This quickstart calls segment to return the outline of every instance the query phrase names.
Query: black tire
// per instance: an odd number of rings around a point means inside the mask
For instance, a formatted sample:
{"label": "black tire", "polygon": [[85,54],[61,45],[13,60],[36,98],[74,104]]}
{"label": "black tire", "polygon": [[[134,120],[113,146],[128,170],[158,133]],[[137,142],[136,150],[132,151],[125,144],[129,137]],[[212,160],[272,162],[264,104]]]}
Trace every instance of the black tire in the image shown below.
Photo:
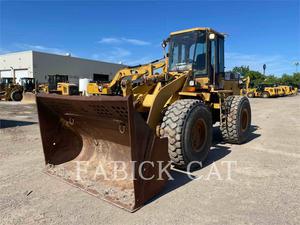
{"label": "black tire", "polygon": [[225,100],[225,111],[227,112],[225,116],[225,122],[222,122],[220,126],[222,136],[225,142],[235,144],[240,144],[246,141],[247,138],[250,131],[251,123],[251,109],[249,101],[247,97],[243,96],[236,96],[228,96]]}
{"label": "black tire", "polygon": [[263,98],[269,98],[270,96],[271,95],[267,92],[263,92],[262,95]]}
{"label": "black tire", "polygon": [[[160,134],[163,137],[168,137],[168,150],[170,158],[175,166],[178,168],[184,169],[193,161],[203,162],[206,158],[210,149],[212,140],[212,118],[211,113],[205,105],[198,100],[192,99],[181,99],[183,100],[178,100],[169,107],[168,108],[163,118],[163,121],[161,125]],[[200,167],[199,164],[193,163],[190,168]]]}
{"label": "black tire", "polygon": [[248,94],[247,92],[247,97],[250,98],[254,98],[254,93],[253,92],[249,92]]}
{"label": "black tire", "polygon": [[13,91],[12,91],[10,95],[11,100],[14,101],[21,101],[23,97],[23,96],[22,92],[21,92],[17,90]]}

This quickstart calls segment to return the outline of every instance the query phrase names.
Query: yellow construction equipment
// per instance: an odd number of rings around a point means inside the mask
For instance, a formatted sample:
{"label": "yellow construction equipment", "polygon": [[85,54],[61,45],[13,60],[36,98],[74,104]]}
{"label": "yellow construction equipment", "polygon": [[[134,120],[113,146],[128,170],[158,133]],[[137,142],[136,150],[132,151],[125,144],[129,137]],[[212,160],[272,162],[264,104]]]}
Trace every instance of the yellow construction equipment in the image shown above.
{"label": "yellow construction equipment", "polygon": [[242,81],[240,91],[240,95],[247,96],[247,93],[251,92],[250,91],[250,77],[248,76],[241,79],[241,83]]}
{"label": "yellow construction equipment", "polygon": [[89,96],[94,95],[98,96],[99,95],[103,92],[102,88],[106,86],[103,86],[108,84],[106,84],[95,82],[90,82],[89,84],[88,82],[87,91],[87,95]]}
{"label": "yellow construction equipment", "polygon": [[66,96],[73,95],[79,95],[78,85],[70,83],[60,82],[56,84],[56,89],[49,89],[49,85],[47,84],[40,84],[39,87],[39,92],[42,93],[46,93],[50,94],[48,93],[53,94],[53,93]]}
{"label": "yellow construction equipment", "polygon": [[285,88],[282,86],[274,85],[274,88],[277,92],[277,96],[281,97],[285,96]]}
{"label": "yellow construction equipment", "polygon": [[278,87],[282,88],[284,92],[284,95],[287,96],[294,95],[295,93],[295,88],[291,86],[283,85],[279,85]]}
{"label": "yellow construction equipment", "polygon": [[250,88],[248,87],[246,92],[247,97],[251,98],[258,97],[267,98],[271,97],[275,97],[279,96],[279,93],[281,89],[278,88],[273,85],[265,84],[260,84],[255,88]]}
{"label": "yellow construction equipment", "polygon": [[78,85],[70,83],[58,83],[57,86],[57,90],[51,93],[57,93],[63,95],[68,95],[66,96],[73,95],[79,95]]}
{"label": "yellow construction equipment", "polygon": [[293,95],[297,95],[298,93],[298,88],[296,87],[292,87],[292,91]]}
{"label": "yellow construction equipment", "polygon": [[151,79],[159,78],[159,74],[160,70],[163,71],[165,70],[165,66],[166,64],[164,60],[156,60],[148,64],[133,66],[126,67],[118,71],[118,72],[112,81],[112,82],[108,83],[90,82],[88,85],[87,90],[87,94],[90,95],[97,95],[110,94],[111,90],[112,87],[116,85],[116,83],[125,78],[125,77],[129,77],[132,80],[137,81],[136,83],[132,83],[133,86],[138,85],[138,79],[149,74],[154,74],[151,78],[150,76],[144,77],[148,79],[152,78]]}
{"label": "yellow construction equipment", "polygon": [[21,101],[23,97],[23,87],[20,85],[16,83],[14,78],[1,78],[0,81],[0,100],[11,101]]}
{"label": "yellow construction equipment", "polygon": [[38,92],[45,93],[53,93],[61,95],[69,96],[70,95],[79,95],[79,90],[78,85],[71,83],[68,80],[68,76],[66,75],[61,75],[58,74],[54,75],[48,75],[48,83],[40,84],[39,84],[38,88]]}
{"label": "yellow construction equipment", "polygon": [[[165,56],[163,60],[134,68],[136,73],[127,68],[118,72],[112,82],[100,88],[99,96],[70,96],[48,95],[38,94],[37,103],[41,133],[46,165],[46,172],[63,180],[89,193],[130,211],[134,211],[140,207],[148,200],[161,191],[169,177],[167,172],[170,167],[169,160],[178,168],[187,169],[194,168],[206,159],[212,144],[212,125],[219,122],[223,140],[229,143],[239,144],[245,142],[250,131],[251,119],[251,110],[249,101],[246,96],[234,95],[239,83],[234,81],[229,86],[224,71],[224,35],[209,28],[194,28],[171,33],[162,44]],[[158,71],[153,70],[159,63]],[[168,46],[168,55],[164,49]]]}
{"label": "yellow construction equipment", "polygon": [[78,85],[68,83],[60,82],[56,84],[56,89],[49,89],[49,84],[41,84],[37,85],[37,88],[32,90],[33,91],[23,91],[23,96],[22,103],[35,103],[36,101],[36,93],[58,94],[61,95],[67,96],[72,95],[79,95]]}
{"label": "yellow construction equipment", "polygon": [[23,94],[22,103],[27,103],[25,104],[34,103],[36,102],[36,98],[37,84],[35,80],[35,78],[29,78],[25,77],[27,78],[20,78],[20,82],[22,87],[23,87]]}

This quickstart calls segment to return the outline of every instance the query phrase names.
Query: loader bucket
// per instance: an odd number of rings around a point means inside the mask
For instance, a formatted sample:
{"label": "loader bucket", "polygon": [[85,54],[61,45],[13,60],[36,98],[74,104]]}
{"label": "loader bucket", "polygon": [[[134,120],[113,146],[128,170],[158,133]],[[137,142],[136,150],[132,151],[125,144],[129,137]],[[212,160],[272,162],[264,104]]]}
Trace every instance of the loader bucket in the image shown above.
{"label": "loader bucket", "polygon": [[35,94],[31,92],[23,92],[23,97],[21,101],[21,103],[28,104],[35,104],[36,102],[36,94]]}
{"label": "loader bucket", "polygon": [[37,104],[41,135],[46,165],[46,173],[58,177],[71,184],[91,194],[132,212],[138,209],[148,200],[160,191],[166,183],[168,177],[166,173],[161,173],[160,168],[169,168],[169,158],[167,148],[167,139],[157,137],[138,112],[134,110],[132,97],[110,96],[66,96],[37,94]]}

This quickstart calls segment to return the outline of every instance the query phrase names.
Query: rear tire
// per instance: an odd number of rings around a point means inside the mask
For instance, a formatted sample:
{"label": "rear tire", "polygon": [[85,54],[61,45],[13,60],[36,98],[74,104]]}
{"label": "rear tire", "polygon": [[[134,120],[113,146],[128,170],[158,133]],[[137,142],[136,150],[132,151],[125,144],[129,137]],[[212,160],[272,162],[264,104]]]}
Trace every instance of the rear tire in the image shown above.
{"label": "rear tire", "polygon": [[235,144],[239,144],[243,143],[246,139],[250,131],[251,123],[251,109],[249,101],[247,97],[243,96],[236,96],[228,96],[225,100],[225,111],[227,111],[227,116],[226,114],[225,122],[221,123],[220,127],[223,138],[225,142]]}
{"label": "rear tire", "polygon": [[21,101],[23,97],[23,96],[22,92],[21,92],[17,90],[13,91],[12,91],[10,95],[11,100],[14,101]]}
{"label": "rear tire", "polygon": [[270,96],[271,95],[267,92],[263,92],[262,95],[263,98],[269,98]]}
{"label": "rear tire", "polygon": [[[161,125],[160,134],[163,137],[168,137],[168,150],[170,158],[177,168],[186,169],[190,162],[196,161],[201,162],[205,160],[211,147],[212,137],[212,118],[211,113],[205,105],[198,100],[192,99],[181,99],[183,100],[178,100],[169,107],[166,112]],[[193,163],[190,168],[194,168],[200,165]]]}

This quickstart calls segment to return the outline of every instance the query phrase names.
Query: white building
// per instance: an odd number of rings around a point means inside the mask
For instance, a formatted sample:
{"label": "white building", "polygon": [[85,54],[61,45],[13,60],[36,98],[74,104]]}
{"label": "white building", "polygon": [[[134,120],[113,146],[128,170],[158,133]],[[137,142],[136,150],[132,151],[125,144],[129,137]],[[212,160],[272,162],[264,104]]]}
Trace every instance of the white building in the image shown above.
{"label": "white building", "polygon": [[113,77],[118,70],[124,67],[124,65],[104,62],[79,58],[66,55],[67,56],[31,51],[22,51],[24,52],[7,53],[9,54],[0,55],[0,78],[6,78],[13,77],[13,72],[15,73],[16,81],[19,82],[21,78],[35,78],[40,83],[48,83],[48,75],[68,75],[68,82],[78,84],[80,78],[88,78],[93,80],[106,81],[112,80]]}

